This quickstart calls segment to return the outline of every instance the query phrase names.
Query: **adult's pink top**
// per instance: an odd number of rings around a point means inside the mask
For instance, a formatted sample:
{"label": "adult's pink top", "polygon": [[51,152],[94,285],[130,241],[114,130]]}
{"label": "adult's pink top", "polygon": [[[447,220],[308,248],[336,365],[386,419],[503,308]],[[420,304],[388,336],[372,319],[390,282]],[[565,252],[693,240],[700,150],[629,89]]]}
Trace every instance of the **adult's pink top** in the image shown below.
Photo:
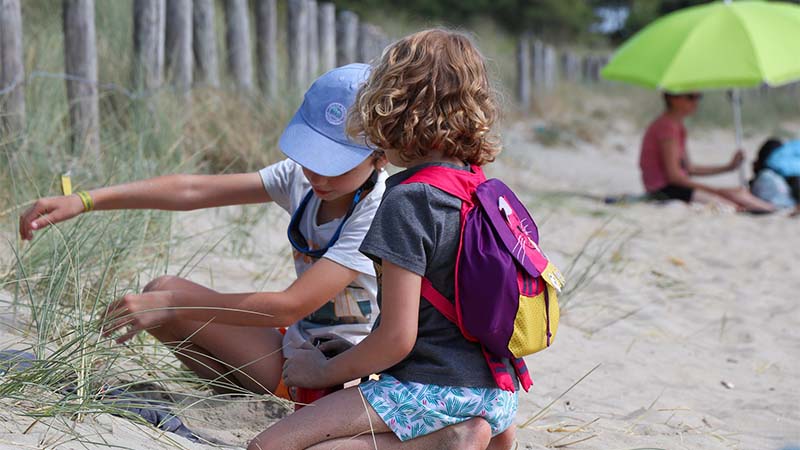
{"label": "adult's pink top", "polygon": [[666,187],[669,183],[666,170],[662,160],[663,142],[673,140],[678,144],[681,170],[688,177],[688,163],[686,151],[686,130],[682,123],[667,115],[663,114],[652,122],[647,129],[643,138],[641,149],[640,162],[643,183],[647,192],[654,192]]}

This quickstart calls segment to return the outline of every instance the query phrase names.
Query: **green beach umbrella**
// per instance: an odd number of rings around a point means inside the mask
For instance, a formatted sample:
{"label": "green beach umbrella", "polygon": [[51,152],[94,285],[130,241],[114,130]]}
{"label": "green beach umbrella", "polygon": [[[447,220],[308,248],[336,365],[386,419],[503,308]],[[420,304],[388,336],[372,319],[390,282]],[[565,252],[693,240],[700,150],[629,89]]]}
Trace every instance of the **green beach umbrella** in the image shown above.
{"label": "green beach umbrella", "polygon": [[734,89],[733,101],[737,146],[741,147],[741,120],[738,88],[755,87],[765,83],[770,86],[777,86],[800,79],[800,6],[782,2],[744,1],[732,2],[727,0],[682,9],[659,18],[632,37],[621,46],[600,73],[604,78],[676,93],[715,89]]}
{"label": "green beach umbrella", "polygon": [[774,87],[800,78],[800,6],[781,2],[741,1],[737,2],[717,2],[686,8],[659,18],[624,43],[601,72],[604,78],[675,92],[752,87],[765,83]]}

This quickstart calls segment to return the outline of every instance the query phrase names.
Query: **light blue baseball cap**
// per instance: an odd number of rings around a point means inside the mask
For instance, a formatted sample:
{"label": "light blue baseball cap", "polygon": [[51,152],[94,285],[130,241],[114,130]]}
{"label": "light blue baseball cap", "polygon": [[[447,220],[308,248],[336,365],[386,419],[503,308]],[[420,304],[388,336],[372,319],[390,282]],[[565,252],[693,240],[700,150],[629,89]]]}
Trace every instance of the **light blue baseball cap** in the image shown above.
{"label": "light blue baseball cap", "polygon": [[350,140],[345,132],[348,109],[354,104],[357,91],[366,80],[371,66],[359,63],[343,66],[329,71],[316,80],[305,93],[303,102],[280,137],[279,146],[284,154],[302,166],[322,176],[338,176],[354,168],[372,154],[373,150]]}

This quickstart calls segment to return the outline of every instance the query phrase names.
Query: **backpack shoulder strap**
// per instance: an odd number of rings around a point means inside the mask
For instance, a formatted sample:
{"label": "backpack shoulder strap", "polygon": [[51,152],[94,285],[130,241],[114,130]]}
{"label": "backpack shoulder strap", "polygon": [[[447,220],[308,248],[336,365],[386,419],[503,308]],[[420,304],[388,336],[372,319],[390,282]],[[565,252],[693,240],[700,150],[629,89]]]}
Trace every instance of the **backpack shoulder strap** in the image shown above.
{"label": "backpack shoulder strap", "polygon": [[428,184],[460,199],[466,202],[472,203],[472,195],[478,185],[486,180],[485,176],[480,166],[470,165],[471,171],[461,170],[440,166],[432,166],[420,170],[400,184],[420,183]]}
{"label": "backpack shoulder strap", "polygon": [[434,306],[440,313],[453,323],[459,324],[456,311],[454,304],[452,303],[434,287],[428,279],[423,277],[421,288],[421,296]]}

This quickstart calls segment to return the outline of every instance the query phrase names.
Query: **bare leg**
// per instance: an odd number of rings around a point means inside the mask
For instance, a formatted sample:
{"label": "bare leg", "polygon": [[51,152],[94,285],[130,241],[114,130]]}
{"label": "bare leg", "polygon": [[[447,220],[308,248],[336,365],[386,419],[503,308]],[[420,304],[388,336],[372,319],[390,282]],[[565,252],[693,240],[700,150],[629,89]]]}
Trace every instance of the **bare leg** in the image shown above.
{"label": "bare leg", "polygon": [[515,438],[516,426],[512,425],[502,433],[492,438],[486,450],[507,450],[511,449],[515,442]]}
{"label": "bare leg", "polygon": [[487,422],[479,418],[472,419],[457,425],[447,427],[434,433],[401,443],[362,396],[357,386],[335,392],[288,416],[260,434],[249,444],[248,450],[270,450],[274,449],[287,450],[297,449],[330,450],[334,449],[347,450],[374,450],[376,443],[381,450],[401,449],[406,450],[455,449],[460,450],[485,450],[492,435]]}
{"label": "bare leg", "polygon": [[718,195],[716,195],[706,191],[695,189],[692,195],[691,202],[707,205],[713,205],[722,208],[722,209],[730,212],[734,212],[740,208],[736,203]]}
{"label": "bare leg", "polygon": [[[484,420],[478,417],[447,427],[430,434],[402,442],[392,433],[378,434],[374,436],[366,435],[355,438],[342,438],[330,440],[311,447],[307,450],[373,450],[377,447],[382,450],[486,450],[488,441],[494,442],[499,436],[491,440],[491,430],[488,423]],[[511,447],[492,447],[491,443],[488,448],[495,450],[507,450]]]}
{"label": "bare leg", "polygon": [[[177,357],[191,370],[203,379],[214,381],[212,388],[217,392],[236,392],[235,386],[241,386],[254,393],[268,393],[274,391],[280,379],[283,364],[282,347],[282,336],[277,330],[269,328],[244,327],[222,324],[174,320],[148,332],[164,344],[170,346]],[[164,290],[174,290],[215,292],[203,286],[178,277],[164,276],[151,281],[143,291]]]}
{"label": "bare leg", "polygon": [[391,432],[363,397],[357,387],[351,387],[328,395],[286,417],[259,434],[248,446],[248,450],[281,450],[306,449],[318,443],[333,439],[370,434],[383,434]]}
{"label": "bare leg", "polygon": [[[700,191],[695,191],[699,196],[698,201],[702,202],[703,194],[713,197],[721,198],[735,206],[737,210],[752,211],[774,211],[775,207],[771,204],[758,198],[751,194],[749,190],[743,187],[719,189],[720,195],[718,196]],[[694,196],[691,200],[695,201]]]}

